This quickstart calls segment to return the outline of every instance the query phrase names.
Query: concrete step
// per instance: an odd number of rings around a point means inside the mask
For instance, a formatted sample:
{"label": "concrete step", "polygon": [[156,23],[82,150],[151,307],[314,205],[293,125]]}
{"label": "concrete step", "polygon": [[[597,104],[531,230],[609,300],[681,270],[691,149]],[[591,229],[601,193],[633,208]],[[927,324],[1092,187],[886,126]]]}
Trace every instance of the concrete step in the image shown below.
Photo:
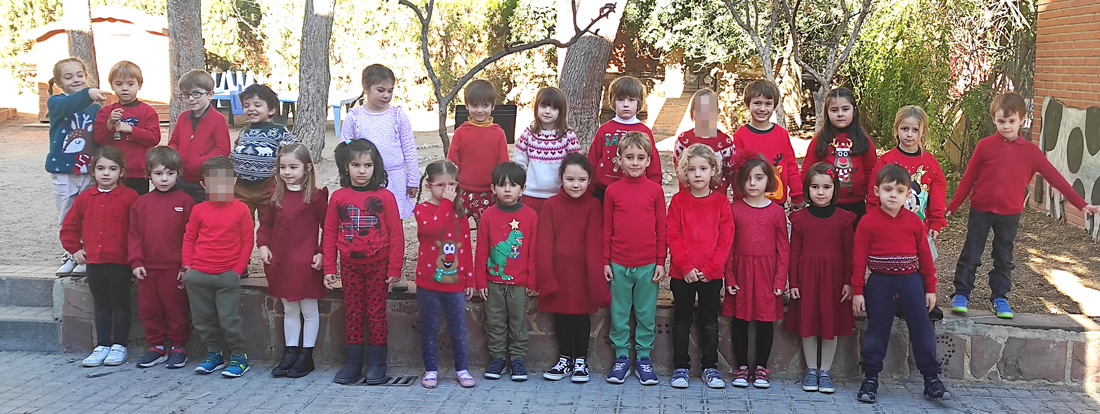
{"label": "concrete step", "polygon": [[50,352],[62,350],[61,343],[61,323],[54,318],[54,311],[52,306],[0,306],[0,351],[27,351]]}
{"label": "concrete step", "polygon": [[6,266],[0,266],[0,306],[36,306],[52,307],[54,303],[53,293],[56,277],[53,273],[57,268],[50,266]]}

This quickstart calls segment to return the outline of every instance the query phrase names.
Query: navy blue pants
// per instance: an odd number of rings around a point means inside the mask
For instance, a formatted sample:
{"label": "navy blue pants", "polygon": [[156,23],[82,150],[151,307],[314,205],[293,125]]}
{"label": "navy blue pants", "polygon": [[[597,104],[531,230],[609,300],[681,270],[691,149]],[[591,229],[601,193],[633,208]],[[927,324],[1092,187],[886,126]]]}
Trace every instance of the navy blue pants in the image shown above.
{"label": "navy blue pants", "polygon": [[981,265],[981,259],[990,229],[993,231],[992,253],[993,267],[989,274],[989,285],[991,289],[991,299],[1006,298],[1011,289],[1013,277],[1014,264],[1013,259],[1014,242],[1019,228],[1020,214],[1012,215],[1003,215],[970,209],[966,239],[960,254],[953,282],[956,294],[969,298],[974,286],[977,268]]}
{"label": "navy blue pants", "polygon": [[869,376],[877,376],[883,368],[883,361],[886,355],[896,311],[903,317],[907,324],[914,357],[919,371],[925,375],[940,374],[940,367],[936,354],[936,340],[933,325],[929,319],[924,297],[925,293],[922,277],[919,273],[900,275],[871,272],[864,289],[864,296],[866,301],[867,325],[861,352],[862,362],[862,371]]}
{"label": "navy blue pants", "polygon": [[424,288],[417,288],[416,292],[420,318],[420,331],[423,363],[426,371],[438,371],[438,346],[439,329],[441,314],[446,318],[447,331],[450,336],[455,370],[459,371],[468,370],[468,357],[467,348],[468,342],[465,321],[465,294],[461,292],[452,293],[435,291]]}

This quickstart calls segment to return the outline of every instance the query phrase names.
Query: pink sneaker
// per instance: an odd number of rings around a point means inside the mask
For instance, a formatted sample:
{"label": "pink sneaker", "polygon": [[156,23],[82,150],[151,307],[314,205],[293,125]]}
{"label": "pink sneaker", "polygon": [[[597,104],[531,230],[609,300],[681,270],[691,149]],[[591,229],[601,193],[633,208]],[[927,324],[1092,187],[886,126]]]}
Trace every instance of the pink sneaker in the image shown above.
{"label": "pink sneaker", "polygon": [[457,376],[459,384],[464,388],[470,388],[475,387],[476,383],[475,379],[470,375],[468,371],[465,370],[457,372]]}
{"label": "pink sneaker", "polygon": [[757,388],[770,388],[769,376],[770,370],[758,365],[755,369],[754,376],[754,381],[753,385]]}
{"label": "pink sneaker", "polygon": [[437,371],[426,371],[421,382],[423,387],[429,389],[433,389],[437,387],[438,383],[438,375]]}

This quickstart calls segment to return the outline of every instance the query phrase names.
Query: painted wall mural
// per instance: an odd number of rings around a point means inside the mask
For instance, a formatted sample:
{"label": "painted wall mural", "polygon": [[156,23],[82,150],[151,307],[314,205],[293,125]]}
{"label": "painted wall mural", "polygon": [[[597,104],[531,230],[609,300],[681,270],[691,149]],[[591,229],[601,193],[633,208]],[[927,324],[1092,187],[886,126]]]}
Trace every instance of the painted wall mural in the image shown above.
{"label": "painted wall mural", "polygon": [[[1043,104],[1042,125],[1040,146],[1044,151],[1048,159],[1063,175],[1076,191],[1087,202],[1095,205],[1100,204],[1100,127],[1100,107],[1091,107],[1086,109],[1072,108],[1051,97],[1045,97]],[[1041,185],[1042,194],[1048,215],[1065,221],[1065,198],[1049,185]],[[1090,216],[1085,219],[1086,230],[1094,240],[1100,240],[1100,217]]]}

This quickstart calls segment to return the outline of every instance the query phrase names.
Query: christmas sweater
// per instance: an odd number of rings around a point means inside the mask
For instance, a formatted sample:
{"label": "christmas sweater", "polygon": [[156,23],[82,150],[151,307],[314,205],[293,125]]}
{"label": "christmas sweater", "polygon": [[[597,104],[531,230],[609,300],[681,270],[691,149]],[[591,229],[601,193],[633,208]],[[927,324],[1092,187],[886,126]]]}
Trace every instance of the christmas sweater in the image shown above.
{"label": "christmas sweater", "polygon": [[[737,172],[733,164],[736,146],[734,140],[723,132],[719,130],[716,137],[698,137],[693,130],[688,130],[678,134],[674,152],[673,163],[679,166],[679,161],[685,149],[694,144],[703,144],[711,148],[718,156],[721,169],[719,183],[711,186],[711,189],[724,195],[728,194],[730,185],[736,181],[735,177]],[[685,191],[688,187],[679,179],[679,192]],[[679,168],[676,173],[679,174]]]}
{"label": "christmas sweater", "polygon": [[820,137],[815,137],[809,145],[803,164],[807,169],[818,162],[826,162],[834,165],[841,186],[835,191],[840,191],[838,203],[843,204],[866,203],[868,183],[873,183],[876,179],[870,174],[877,162],[877,154],[873,142],[869,142],[866,152],[858,155],[851,154],[852,141],[848,137],[848,133],[840,131],[828,146],[828,153],[822,156],[815,151]]}
{"label": "christmas sweater", "polygon": [[353,187],[336,190],[329,200],[324,229],[323,251],[324,274],[337,274],[337,252],[342,263],[370,263],[380,260],[387,259],[386,277],[400,277],[403,261],[404,235],[398,208],[393,194],[384,188],[369,190],[365,187]]}
{"label": "christmas sweater", "polygon": [[88,263],[97,264],[127,264],[127,237],[129,230],[129,213],[138,198],[136,191],[124,186],[120,185],[111,190],[104,191],[95,186],[79,194],[63,222],[60,233],[60,240],[63,248],[71,254],[83,249]]}
{"label": "christmas sweater", "polygon": [[101,107],[88,96],[89,89],[87,88],[69,95],[61,94],[48,97],[47,107],[50,124],[49,135],[49,150],[46,157],[45,168],[47,172],[58,174],[79,174],[88,173],[88,166],[95,148],[93,129],[97,112]]}
{"label": "christmas sweater", "polygon": [[[905,203],[905,208],[917,214],[924,222],[929,229],[939,231],[948,224],[944,216],[946,197],[946,179],[937,159],[931,154],[921,150],[914,154],[907,153],[896,147],[883,155],[878,161],[870,176],[877,177],[879,171],[883,167],[890,164],[896,164],[906,169],[911,175],[910,193]],[[874,180],[870,180],[868,184],[867,211],[880,206],[880,199],[873,194]]]}
{"label": "christmas sweater", "polygon": [[265,180],[273,176],[277,169],[277,154],[280,147],[297,141],[293,135],[282,125],[269,122],[263,122],[256,124],[252,124],[247,128],[241,130],[231,155],[237,178],[249,182],[257,182]]}
{"label": "christmas sweater", "polygon": [[534,210],[519,203],[512,206],[505,206],[499,203],[485,211],[477,229],[478,241],[476,248],[474,274],[477,289],[486,288],[488,282],[510,285],[522,286],[534,290],[538,289],[535,266],[535,255],[533,251],[537,238],[538,217]]}
{"label": "christmas sweater", "polygon": [[573,131],[567,131],[559,139],[555,130],[533,133],[529,128],[524,130],[516,142],[512,160],[528,171],[524,196],[546,199],[556,194],[561,186],[559,171],[562,162],[567,153],[580,151],[580,145]]}
{"label": "christmas sweater", "polygon": [[183,165],[181,176],[182,180],[194,183],[202,180],[201,169],[202,163],[214,156],[230,156],[230,140],[227,122],[224,116],[209,106],[202,114],[197,116],[198,120],[194,127],[192,121],[196,116],[191,110],[181,113],[172,132],[168,145],[180,153]]}
{"label": "christmas sweater", "polygon": [[186,227],[195,204],[192,197],[176,187],[164,192],[154,190],[138,198],[131,210],[128,240],[128,261],[131,267],[145,267],[149,269],[179,269],[182,265],[182,245]]}
{"label": "christmas sweater", "polygon": [[485,192],[490,191],[491,177],[491,171],[497,165],[509,160],[506,135],[499,125],[493,124],[491,116],[486,125],[475,124],[468,121],[456,128],[446,157],[458,166],[463,190],[474,192]]}
{"label": "christmas sweater", "polygon": [[418,205],[414,208],[414,215],[417,225],[417,236],[419,243],[416,272],[416,286],[440,292],[461,292],[466,288],[475,288],[473,272],[474,264],[472,259],[470,231],[468,221],[465,217],[461,218],[456,215],[454,204],[451,200],[443,199],[438,206],[427,201]]}
{"label": "christmas sweater", "polygon": [[[146,153],[151,148],[159,144],[161,139],[159,115],[150,105],[135,100],[125,104],[117,103],[104,107],[98,111],[95,123],[94,134],[96,143],[102,146],[114,146],[123,152],[125,156],[126,178],[145,178]],[[126,133],[115,130],[115,125],[108,125],[108,121],[112,112],[120,107],[123,112],[118,122],[126,124],[132,127],[132,132]]]}
{"label": "christmas sweater", "polygon": [[667,252],[666,243],[666,211],[663,191],[662,187],[642,177],[624,177],[607,188],[603,202],[604,210],[603,259],[605,264],[613,263],[626,267],[637,267],[652,264],[664,266]]}
{"label": "christmas sweater", "polygon": [[[764,194],[770,199],[783,205],[788,197],[795,203],[801,203],[803,199],[803,183],[797,160],[790,139],[788,131],[774,123],[768,130],[760,130],[746,124],[739,128],[734,134],[734,143],[738,151],[746,151],[758,153],[771,163],[776,172],[777,187],[776,191]],[[803,165],[807,168],[813,164],[804,162]],[[735,187],[735,192],[742,191]]]}
{"label": "christmas sweater", "polygon": [[622,120],[617,117],[599,127],[589,149],[588,158],[595,171],[593,182],[597,190],[604,190],[612,183],[617,181],[624,176],[622,169],[618,164],[618,144],[621,137],[628,132],[642,132],[650,138],[652,146],[651,155],[652,161],[646,171],[645,177],[660,185],[662,179],[660,158],[650,129],[635,118],[628,120]]}
{"label": "christmas sweater", "polygon": [[856,229],[853,251],[853,265],[852,284],[855,295],[862,295],[865,284],[865,272],[869,269],[873,272],[892,274],[907,274],[918,272],[923,276],[925,293],[936,293],[936,271],[932,258],[926,228],[920,218],[914,213],[903,208],[896,216],[891,216],[881,208],[868,209]]}

